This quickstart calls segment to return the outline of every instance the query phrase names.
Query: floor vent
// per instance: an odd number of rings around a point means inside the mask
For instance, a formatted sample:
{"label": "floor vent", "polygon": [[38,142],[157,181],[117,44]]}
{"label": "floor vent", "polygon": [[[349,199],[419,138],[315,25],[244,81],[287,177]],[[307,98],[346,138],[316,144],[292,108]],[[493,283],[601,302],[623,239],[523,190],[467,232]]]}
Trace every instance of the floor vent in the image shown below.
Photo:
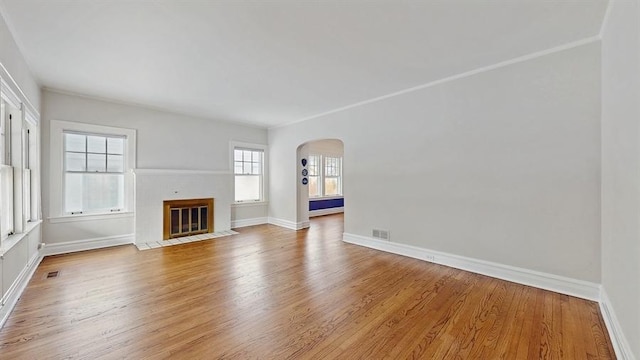
{"label": "floor vent", "polygon": [[57,271],[52,271],[54,272],[50,272],[47,274],[47,278],[54,278],[58,276],[59,272]]}

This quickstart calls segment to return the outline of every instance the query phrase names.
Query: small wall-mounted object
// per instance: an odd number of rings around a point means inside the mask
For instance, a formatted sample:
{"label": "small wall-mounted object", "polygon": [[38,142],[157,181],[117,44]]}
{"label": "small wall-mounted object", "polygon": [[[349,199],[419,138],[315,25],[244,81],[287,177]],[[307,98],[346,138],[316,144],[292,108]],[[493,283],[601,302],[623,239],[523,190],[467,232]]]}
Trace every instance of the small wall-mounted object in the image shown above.
{"label": "small wall-mounted object", "polygon": [[307,164],[307,160],[306,158],[302,158],[301,163],[304,168]]}
{"label": "small wall-mounted object", "polygon": [[372,236],[375,238],[386,240],[390,240],[390,234],[389,230],[375,229],[373,229],[372,232]]}
{"label": "small wall-mounted object", "polygon": [[303,169],[301,173],[303,176],[307,176],[308,175],[308,171],[307,169]]}
{"label": "small wall-mounted object", "polygon": [[308,179],[305,177],[302,178],[302,183],[303,185],[307,185],[308,183]]}

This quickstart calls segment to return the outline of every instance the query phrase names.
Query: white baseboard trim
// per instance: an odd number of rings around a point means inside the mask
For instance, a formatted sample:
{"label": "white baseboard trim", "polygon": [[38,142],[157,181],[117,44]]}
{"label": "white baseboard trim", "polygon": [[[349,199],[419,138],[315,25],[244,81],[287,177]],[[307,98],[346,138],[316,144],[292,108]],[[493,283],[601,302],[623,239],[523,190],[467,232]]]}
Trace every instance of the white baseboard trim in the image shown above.
{"label": "white baseboard trim", "polygon": [[277,218],[269,217],[268,219],[268,223],[274,225],[294,230],[299,230],[310,227],[310,223],[309,221],[299,222],[294,222],[287,220]]}
{"label": "white baseboard trim", "polygon": [[268,218],[266,217],[260,217],[258,218],[242,219],[236,220],[232,220],[231,223],[231,229],[244,227],[257,225],[266,224],[268,223]]}
{"label": "white baseboard trim", "polygon": [[126,235],[114,236],[74,241],[58,243],[50,243],[44,245],[43,252],[44,256],[63,254],[109,247],[130,244],[135,244],[135,234],[128,234]]}
{"label": "white baseboard trim", "polygon": [[344,207],[335,207],[337,208],[333,208],[321,209],[309,211],[309,217],[312,217],[321,216],[339,213],[343,213],[344,211]]}
{"label": "white baseboard trim", "polygon": [[600,302],[599,300],[600,310],[604,320],[617,358],[621,360],[636,360],[632,352],[629,344],[622,330],[619,322],[605,289],[601,286],[600,293]]}
{"label": "white baseboard trim", "polygon": [[534,287],[595,301],[599,301],[600,288],[598,284],[589,282],[507,265],[456,255],[417,247],[408,245],[390,242],[353,234],[343,233],[343,241],[349,243],[435,263],[501,279]]}
{"label": "white baseboard trim", "polygon": [[21,296],[23,292],[43,258],[42,251],[41,249],[31,258],[26,266],[21,271],[17,278],[8,290],[5,296],[5,300],[4,304],[0,309],[0,329],[3,327]]}

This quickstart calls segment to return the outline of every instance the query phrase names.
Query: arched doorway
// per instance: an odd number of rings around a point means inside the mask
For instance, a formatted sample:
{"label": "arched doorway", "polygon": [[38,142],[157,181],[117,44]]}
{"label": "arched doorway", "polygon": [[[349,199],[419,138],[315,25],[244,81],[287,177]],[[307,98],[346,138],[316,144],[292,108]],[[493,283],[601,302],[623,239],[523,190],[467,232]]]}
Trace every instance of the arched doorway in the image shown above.
{"label": "arched doorway", "polygon": [[327,215],[344,212],[344,145],[341,139],[318,139],[301,144],[297,149],[297,158],[298,162],[297,171],[297,222],[305,227],[309,227],[310,223],[309,219],[313,217]]}

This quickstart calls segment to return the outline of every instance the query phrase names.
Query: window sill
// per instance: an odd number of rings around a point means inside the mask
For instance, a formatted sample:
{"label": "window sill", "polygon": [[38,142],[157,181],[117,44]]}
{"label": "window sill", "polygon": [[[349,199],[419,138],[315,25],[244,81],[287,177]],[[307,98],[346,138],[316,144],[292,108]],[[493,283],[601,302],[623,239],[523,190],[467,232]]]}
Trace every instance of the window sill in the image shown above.
{"label": "window sill", "polygon": [[268,201],[256,201],[254,202],[236,202],[231,204],[232,207],[239,207],[258,206],[264,206],[268,205]]}
{"label": "window sill", "polygon": [[5,240],[2,241],[2,245],[0,247],[0,258],[10,250],[22,240],[38,225],[42,223],[41,219],[36,221],[28,222],[25,229],[23,233],[16,234],[8,236]]}
{"label": "window sill", "polygon": [[134,216],[134,212],[120,212],[116,213],[94,214],[89,214],[69,215],[57,217],[52,217],[48,218],[49,223],[62,223],[82,221],[87,221],[106,220],[122,218],[129,218]]}
{"label": "window sill", "polygon": [[337,196],[333,196],[315,197],[311,197],[310,196],[309,201],[315,201],[328,200],[339,199],[343,199],[344,197],[343,195],[339,195]]}

